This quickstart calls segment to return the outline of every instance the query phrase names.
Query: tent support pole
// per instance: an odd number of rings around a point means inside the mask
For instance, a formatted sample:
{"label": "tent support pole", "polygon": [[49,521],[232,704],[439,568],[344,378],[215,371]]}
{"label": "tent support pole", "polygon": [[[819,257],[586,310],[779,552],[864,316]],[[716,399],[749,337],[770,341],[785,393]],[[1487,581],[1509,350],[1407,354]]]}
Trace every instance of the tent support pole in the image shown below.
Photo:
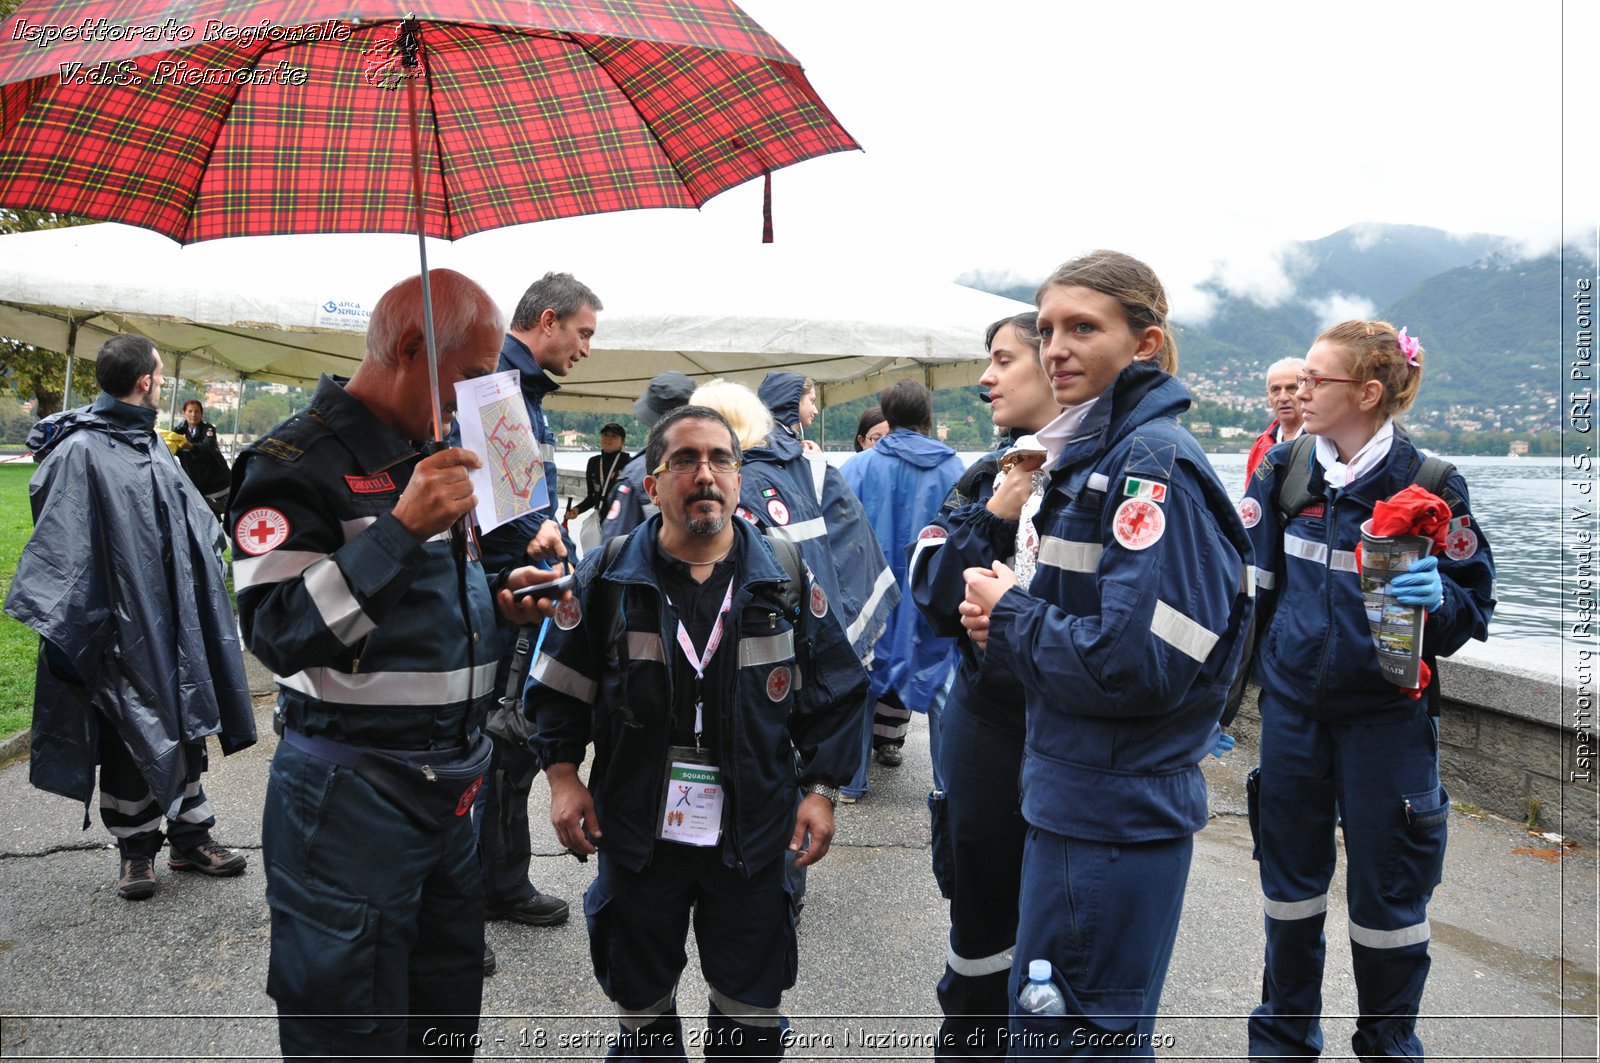
{"label": "tent support pole", "polygon": [[62,407],[64,411],[71,408],[72,383],[77,335],[78,331],[78,320],[69,314],[68,319],[68,336],[67,340],[65,381]]}

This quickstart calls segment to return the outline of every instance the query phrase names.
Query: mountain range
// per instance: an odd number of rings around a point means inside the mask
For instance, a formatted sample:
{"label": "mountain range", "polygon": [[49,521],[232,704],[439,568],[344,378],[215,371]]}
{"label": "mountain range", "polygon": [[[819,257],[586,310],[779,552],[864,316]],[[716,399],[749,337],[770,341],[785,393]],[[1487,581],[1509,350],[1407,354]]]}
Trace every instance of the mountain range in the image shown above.
{"label": "mountain range", "polygon": [[[1388,320],[1422,340],[1427,354],[1419,400],[1406,419],[1411,426],[1452,432],[1499,431],[1528,434],[1558,431],[1562,316],[1566,309],[1561,273],[1593,275],[1594,263],[1574,247],[1530,258],[1507,238],[1484,234],[1460,235],[1422,226],[1363,223],[1318,239],[1287,244],[1279,253],[1280,276],[1252,291],[1219,272],[1198,286],[1210,303],[1210,315],[1190,321],[1175,317],[1183,377],[1207,411],[1232,410],[1248,416],[1264,414],[1264,369],[1280,357],[1302,355],[1323,327],[1354,317]],[[976,271],[958,278],[959,282],[1031,303],[1038,281],[1000,281]]]}

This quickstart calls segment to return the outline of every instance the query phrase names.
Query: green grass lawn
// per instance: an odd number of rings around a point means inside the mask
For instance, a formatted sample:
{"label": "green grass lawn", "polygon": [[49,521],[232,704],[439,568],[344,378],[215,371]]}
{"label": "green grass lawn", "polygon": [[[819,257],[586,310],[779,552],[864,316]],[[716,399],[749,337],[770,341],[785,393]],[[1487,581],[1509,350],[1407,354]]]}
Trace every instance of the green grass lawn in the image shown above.
{"label": "green grass lawn", "polygon": [[[28,727],[31,721],[38,638],[29,628],[0,613],[0,739]],[[0,601],[8,592],[20,554],[33,528],[26,487],[35,467],[27,463],[0,463]]]}

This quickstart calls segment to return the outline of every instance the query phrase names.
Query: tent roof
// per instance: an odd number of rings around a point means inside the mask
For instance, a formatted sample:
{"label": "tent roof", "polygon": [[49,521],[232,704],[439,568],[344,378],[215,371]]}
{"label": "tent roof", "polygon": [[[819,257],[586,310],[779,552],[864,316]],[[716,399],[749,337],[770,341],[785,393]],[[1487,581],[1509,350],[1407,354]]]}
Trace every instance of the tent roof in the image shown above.
{"label": "tent roof", "polygon": [[[868,264],[802,262],[769,247],[617,254],[613,246],[539,247],[539,267],[525,264],[530,239],[526,227],[450,244],[429,243],[430,266],[456,268],[483,284],[508,315],[526,286],[551,263],[572,272],[592,288],[605,305],[590,355],[565,378],[551,406],[602,411],[627,410],[654,374],[677,369],[701,381],[721,376],[756,385],[768,370],[789,369],[817,379],[825,405],[869,394],[905,375],[937,388],[973,384],[981,372],[983,330],[992,321],[1030,307],[940,279],[874,276]],[[0,236],[0,334],[63,353],[75,324],[77,355],[91,358],[108,336],[129,330],[146,336],[175,358],[169,374],[191,379],[250,379],[307,385],[323,372],[348,374],[360,360],[367,314],[385,289],[416,270],[416,240],[389,236],[298,236],[216,241],[183,247],[145,230],[106,224]]]}

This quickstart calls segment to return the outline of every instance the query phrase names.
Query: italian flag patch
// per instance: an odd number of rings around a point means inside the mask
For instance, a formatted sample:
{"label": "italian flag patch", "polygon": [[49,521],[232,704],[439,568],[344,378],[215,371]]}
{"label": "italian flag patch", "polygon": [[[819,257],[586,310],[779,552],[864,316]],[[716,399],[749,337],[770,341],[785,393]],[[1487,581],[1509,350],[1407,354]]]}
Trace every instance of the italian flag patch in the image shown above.
{"label": "italian flag patch", "polygon": [[1126,481],[1123,493],[1124,497],[1144,497],[1158,503],[1164,502],[1167,495],[1167,485],[1159,482],[1130,477]]}

